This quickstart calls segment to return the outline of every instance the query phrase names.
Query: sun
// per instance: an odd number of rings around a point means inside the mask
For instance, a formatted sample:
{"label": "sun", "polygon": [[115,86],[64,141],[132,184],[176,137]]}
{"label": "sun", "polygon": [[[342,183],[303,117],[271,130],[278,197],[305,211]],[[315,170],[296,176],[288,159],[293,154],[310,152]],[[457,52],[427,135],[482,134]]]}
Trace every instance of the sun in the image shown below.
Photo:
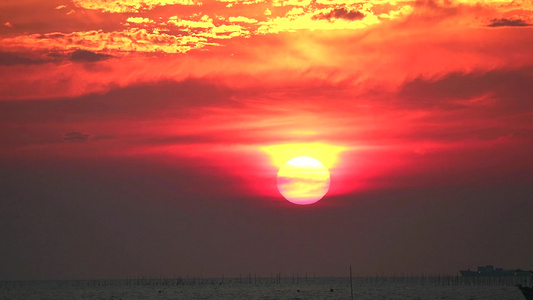
{"label": "sun", "polygon": [[282,196],[290,202],[300,205],[306,205],[315,203],[322,199],[329,189],[330,181],[330,174],[327,168],[319,161],[311,157],[302,156],[289,159],[279,170],[277,176],[277,187]]}

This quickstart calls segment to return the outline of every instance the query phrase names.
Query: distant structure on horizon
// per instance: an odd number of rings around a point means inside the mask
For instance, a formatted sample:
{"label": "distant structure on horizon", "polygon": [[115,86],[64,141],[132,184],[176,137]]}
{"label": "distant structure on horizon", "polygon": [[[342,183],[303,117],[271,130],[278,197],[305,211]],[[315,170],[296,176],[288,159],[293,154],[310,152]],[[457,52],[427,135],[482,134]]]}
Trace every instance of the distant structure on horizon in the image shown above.
{"label": "distant structure on horizon", "polygon": [[502,268],[496,268],[492,265],[488,265],[482,266],[477,267],[477,271],[473,271],[469,269],[467,270],[460,270],[460,272],[463,277],[482,276],[533,276],[533,271],[526,271],[519,269],[509,270],[505,270]]}

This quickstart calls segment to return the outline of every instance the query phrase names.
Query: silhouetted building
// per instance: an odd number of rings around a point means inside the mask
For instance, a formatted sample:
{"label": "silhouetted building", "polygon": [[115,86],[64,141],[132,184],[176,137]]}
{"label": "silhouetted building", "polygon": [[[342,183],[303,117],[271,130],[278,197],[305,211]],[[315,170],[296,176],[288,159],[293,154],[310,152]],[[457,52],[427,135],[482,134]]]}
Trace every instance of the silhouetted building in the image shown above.
{"label": "silhouetted building", "polygon": [[511,269],[505,270],[502,268],[496,268],[492,265],[488,265],[484,266],[478,266],[477,271],[467,270],[460,270],[461,275],[465,277],[470,276],[533,276],[533,271],[525,271],[520,269],[516,269],[512,270]]}

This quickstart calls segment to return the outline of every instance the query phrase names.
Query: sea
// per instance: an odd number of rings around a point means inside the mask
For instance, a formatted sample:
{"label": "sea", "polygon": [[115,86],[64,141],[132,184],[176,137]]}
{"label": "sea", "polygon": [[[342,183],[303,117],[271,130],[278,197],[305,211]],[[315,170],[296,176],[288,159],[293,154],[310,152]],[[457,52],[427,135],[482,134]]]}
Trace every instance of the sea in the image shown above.
{"label": "sea", "polygon": [[513,280],[486,279],[466,280],[456,277],[385,277],[345,278],[270,278],[264,279],[250,276],[246,278],[223,279],[143,278],[116,280],[23,281],[0,281],[0,300],[152,300],[160,299],[177,300],[214,299],[243,300],[279,300],[283,299],[292,300],[304,299],[345,300],[356,299],[364,300],[387,299],[409,300],[436,299],[471,300],[475,299],[514,300],[521,300],[525,299],[515,284],[520,283]]}

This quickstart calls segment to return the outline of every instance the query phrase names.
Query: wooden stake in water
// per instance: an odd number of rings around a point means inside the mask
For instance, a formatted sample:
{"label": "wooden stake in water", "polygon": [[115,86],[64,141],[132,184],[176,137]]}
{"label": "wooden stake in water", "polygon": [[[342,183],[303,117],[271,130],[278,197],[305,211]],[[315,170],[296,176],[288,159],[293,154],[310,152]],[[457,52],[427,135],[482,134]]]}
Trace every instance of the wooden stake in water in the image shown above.
{"label": "wooden stake in water", "polygon": [[352,274],[352,269],[350,264],[350,284],[351,296],[351,300],[353,300],[353,289]]}

